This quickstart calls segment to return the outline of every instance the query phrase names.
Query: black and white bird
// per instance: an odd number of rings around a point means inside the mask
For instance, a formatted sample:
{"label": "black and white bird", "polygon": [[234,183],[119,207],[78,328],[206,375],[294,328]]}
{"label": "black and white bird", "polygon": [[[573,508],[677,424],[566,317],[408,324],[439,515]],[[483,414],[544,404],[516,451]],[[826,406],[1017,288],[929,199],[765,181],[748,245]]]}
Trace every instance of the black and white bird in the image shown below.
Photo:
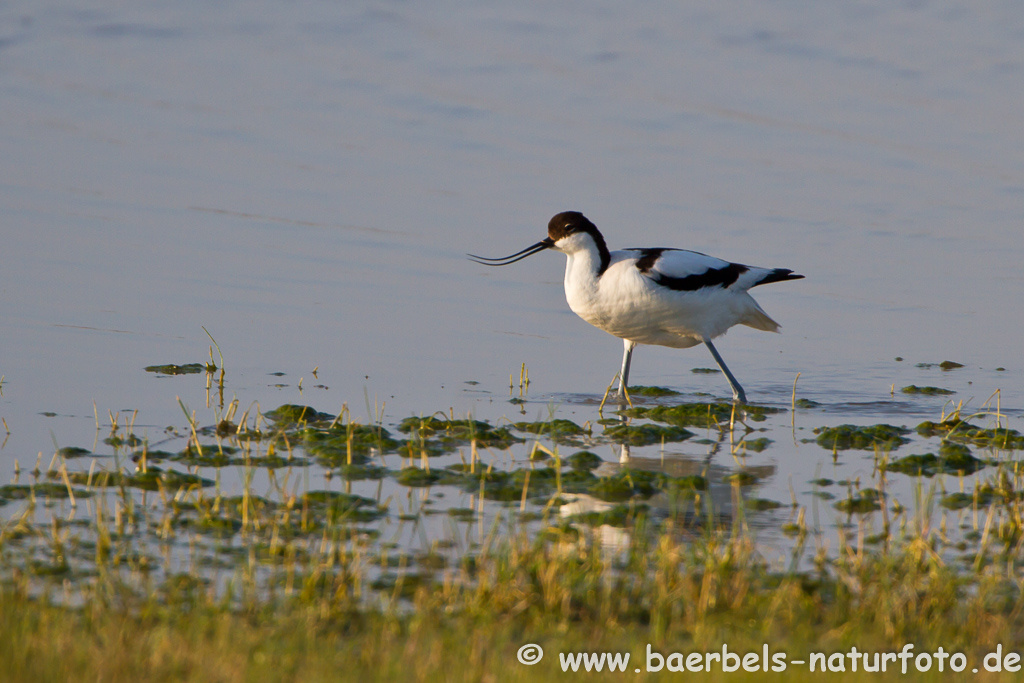
{"label": "black and white bird", "polygon": [[735,325],[742,324],[760,330],[776,332],[780,326],[764,312],[747,291],[757,285],[804,278],[790,269],[753,267],[729,262],[697,252],[670,248],[634,248],[610,251],[597,227],[580,212],[569,211],[557,214],[549,221],[547,238],[519,252],[503,258],[470,257],[481,265],[496,266],[509,265],[546,249],[554,249],[568,256],[564,284],[566,299],[572,311],[589,323],[623,340],[624,348],[618,391],[620,399],[626,396],[632,351],[637,344],[659,345],[675,348],[687,348],[702,343],[707,347],[730,383],[735,401],[746,404],[745,393],[711,341]]}

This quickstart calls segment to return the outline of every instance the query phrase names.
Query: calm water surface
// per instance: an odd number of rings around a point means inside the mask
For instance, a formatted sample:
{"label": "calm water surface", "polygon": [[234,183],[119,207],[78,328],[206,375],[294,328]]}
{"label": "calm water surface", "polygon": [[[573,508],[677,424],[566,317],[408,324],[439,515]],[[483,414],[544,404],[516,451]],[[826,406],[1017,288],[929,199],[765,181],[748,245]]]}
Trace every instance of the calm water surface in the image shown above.
{"label": "calm water surface", "polygon": [[[791,481],[802,501],[814,471],[838,479],[871,476],[871,455],[851,450],[835,464],[830,451],[802,441],[813,427],[844,422],[913,424],[940,416],[946,398],[901,396],[902,385],[938,385],[977,407],[997,389],[1013,426],[1021,428],[1024,183],[1024,16],[1014,2],[714,3],[429,3],[69,3],[15,0],[0,7],[0,412],[10,431],[0,451],[0,480],[64,445],[93,445],[95,414],[138,412],[134,428],[155,443],[184,420],[176,396],[209,423],[203,376],[162,378],[143,371],[144,365],[205,361],[211,332],[225,355],[227,397],[268,408],[288,402],[336,413],[345,402],[366,420],[365,403],[384,402],[384,424],[439,410],[488,419],[559,416],[585,423],[619,366],[621,342],[584,324],[568,310],[560,287],[564,258],[551,252],[499,271],[469,263],[463,254],[504,255],[539,240],[556,211],[581,209],[602,229],[611,246],[686,247],[742,263],[795,269],[808,279],[757,289],[757,300],[784,326],[781,336],[736,328],[717,345],[753,401],[787,407],[798,372],[798,394],[822,407],[768,423],[775,445],[746,463],[763,469],[759,495],[788,502]],[[633,382],[729,397],[723,377],[690,372],[714,364],[705,349],[639,348],[634,357]],[[708,447],[687,444],[632,453],[649,467],[706,465]],[[531,382],[525,407],[508,404],[508,378],[526,364]],[[916,366],[949,359],[966,365],[952,373]],[[709,460],[724,473],[737,467],[727,451]],[[614,464],[617,449],[605,446],[599,455]]]}

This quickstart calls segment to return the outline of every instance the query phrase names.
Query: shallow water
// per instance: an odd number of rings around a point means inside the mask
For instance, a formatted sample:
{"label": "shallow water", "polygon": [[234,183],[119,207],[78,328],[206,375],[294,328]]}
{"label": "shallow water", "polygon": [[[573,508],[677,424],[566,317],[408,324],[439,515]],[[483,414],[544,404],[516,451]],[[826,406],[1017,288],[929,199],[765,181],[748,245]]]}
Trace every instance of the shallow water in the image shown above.
{"label": "shallow water", "polygon": [[[168,426],[186,426],[177,397],[209,424],[203,376],[157,377],[145,365],[207,361],[210,331],[225,355],[227,401],[308,404],[327,412],[382,402],[384,424],[439,410],[491,420],[556,416],[587,422],[618,367],[621,344],[574,317],[561,292],[563,259],[550,252],[499,271],[469,263],[464,252],[501,256],[535,242],[558,210],[581,209],[603,230],[611,246],[680,246],[751,264],[793,268],[808,279],[758,289],[756,298],[784,326],[781,336],[736,328],[717,345],[753,401],[788,407],[798,372],[797,394],[822,406],[770,421],[771,448],[747,459],[769,469],[756,495],[787,502],[790,482],[803,505],[815,471],[836,480],[871,476],[871,457],[854,450],[837,460],[799,431],[847,422],[913,424],[948,411],[947,398],[900,395],[902,385],[941,386],[976,408],[996,390],[1011,427],[1020,428],[1023,261],[1024,135],[1021,126],[1024,20],[1012,2],[824,5],[811,2],[621,6],[613,4],[456,3],[124,4],[95,2],[85,9],[45,1],[6,3],[0,10],[0,311],[0,412],[10,431],[0,450],[0,481],[66,445],[91,446],[99,422],[138,410],[134,431],[157,444]],[[704,350],[639,349],[634,357],[632,381],[727,397],[722,375],[690,372],[714,364]],[[525,407],[509,404],[508,379],[526,364],[531,382]],[[685,444],[665,449],[666,458],[705,460],[707,450]],[[950,372],[916,366],[945,360],[966,365]],[[735,469],[731,457],[715,455],[715,467]],[[633,457],[658,461],[655,447]]]}

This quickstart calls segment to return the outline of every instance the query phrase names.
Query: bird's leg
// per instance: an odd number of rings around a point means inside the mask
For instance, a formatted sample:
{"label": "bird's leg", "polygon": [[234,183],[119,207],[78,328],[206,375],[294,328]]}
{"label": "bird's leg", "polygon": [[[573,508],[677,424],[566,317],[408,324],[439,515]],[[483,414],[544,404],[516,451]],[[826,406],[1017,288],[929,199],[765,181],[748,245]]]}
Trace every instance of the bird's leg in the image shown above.
{"label": "bird's leg", "polygon": [[745,404],[747,402],[744,391],[728,368],[715,347],[709,339],[705,339],[704,342],[728,380],[732,389],[734,396],[734,402]]}
{"label": "bird's leg", "polygon": [[619,382],[618,395],[619,399],[624,399],[626,387],[628,386],[628,378],[631,360],[631,356],[635,343],[629,340],[624,340],[624,353],[619,378]]}

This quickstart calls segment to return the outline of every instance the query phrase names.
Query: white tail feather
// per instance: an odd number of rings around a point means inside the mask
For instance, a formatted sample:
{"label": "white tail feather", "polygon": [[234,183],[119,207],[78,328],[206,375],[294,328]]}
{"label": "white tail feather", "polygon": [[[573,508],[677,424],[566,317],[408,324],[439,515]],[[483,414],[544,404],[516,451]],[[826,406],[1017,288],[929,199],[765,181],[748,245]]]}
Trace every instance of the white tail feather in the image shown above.
{"label": "white tail feather", "polygon": [[755,329],[771,332],[778,332],[780,326],[757,305],[749,313],[741,323]]}

